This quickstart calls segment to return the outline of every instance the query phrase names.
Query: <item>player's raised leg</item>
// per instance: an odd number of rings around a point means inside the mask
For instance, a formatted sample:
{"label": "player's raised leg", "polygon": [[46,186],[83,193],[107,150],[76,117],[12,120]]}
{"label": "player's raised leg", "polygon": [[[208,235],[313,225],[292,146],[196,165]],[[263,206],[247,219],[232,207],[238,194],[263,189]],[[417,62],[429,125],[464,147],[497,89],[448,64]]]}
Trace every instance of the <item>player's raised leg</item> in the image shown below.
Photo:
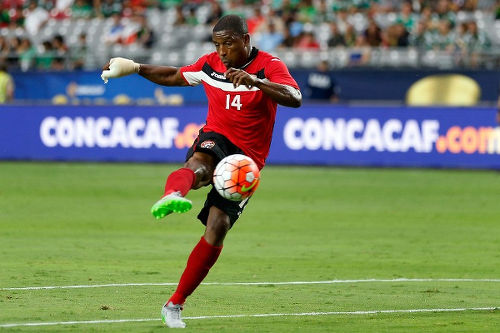
{"label": "player's raised leg", "polygon": [[201,283],[217,260],[223,248],[223,241],[231,226],[230,219],[228,215],[218,208],[211,206],[209,214],[205,233],[191,253],[188,259],[186,267],[182,275],[176,290],[164,306],[162,310],[162,318],[165,324],[169,327],[185,327],[185,323],[181,320],[181,312],[186,299]]}
{"label": "player's raised leg", "polygon": [[162,218],[174,212],[179,213],[183,213],[189,211],[192,207],[192,202],[185,197],[190,190],[199,188],[208,184],[212,178],[214,167],[213,157],[207,154],[199,152],[195,152],[184,165],[184,167],[172,172],[167,179],[163,196],[151,207],[151,212],[157,219]]}
{"label": "player's raised leg", "polygon": [[192,206],[192,202],[184,197],[194,185],[196,178],[194,171],[188,168],[184,167],[171,173],[167,179],[164,194],[161,199],[154,204],[151,209],[151,213],[158,219],[170,214],[173,212],[182,213],[189,211]]}

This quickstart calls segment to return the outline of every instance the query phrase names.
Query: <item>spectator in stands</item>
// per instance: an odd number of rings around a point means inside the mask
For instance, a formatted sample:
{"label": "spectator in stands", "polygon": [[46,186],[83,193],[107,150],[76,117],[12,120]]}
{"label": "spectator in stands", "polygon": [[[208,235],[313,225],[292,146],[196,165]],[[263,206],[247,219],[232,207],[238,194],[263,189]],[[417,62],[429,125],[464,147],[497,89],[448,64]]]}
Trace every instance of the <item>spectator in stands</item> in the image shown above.
{"label": "spectator in stands", "polygon": [[137,32],[137,43],[141,46],[148,49],[152,47],[155,41],[155,35],[154,31],[149,25],[147,21],[147,19],[145,15],[138,15],[137,18],[139,25],[139,29]]}
{"label": "spectator in stands", "polygon": [[42,43],[42,46],[39,51],[36,57],[36,68],[42,70],[47,70],[51,69],[52,65],[52,63],[56,55],[52,44],[51,41],[47,40]]}
{"label": "spectator in stands", "polygon": [[18,58],[18,62],[17,66],[19,66],[22,71],[26,71],[32,67],[36,54],[34,47],[32,47],[31,41],[27,38],[20,38],[16,37],[11,40],[11,47],[14,51],[17,58]]}
{"label": "spectator in stands", "polygon": [[466,43],[468,28],[467,22],[463,22],[459,24],[458,24],[456,28],[456,37],[455,42],[456,48],[461,50],[462,51],[466,51],[467,47]]}
{"label": "spectator in stands", "polygon": [[474,51],[479,51],[487,49],[492,45],[487,35],[484,31],[480,31],[476,22],[472,20],[467,23],[467,31],[465,35],[465,40],[469,50]]}
{"label": "spectator in stands", "polygon": [[3,59],[6,59],[10,53],[11,49],[9,42],[7,38],[1,35],[0,36],[0,62],[2,58]]}
{"label": "spectator in stands", "polygon": [[8,73],[6,64],[2,61],[1,63],[0,61],[0,104],[4,104],[7,103],[12,102],[14,95],[14,87],[15,89],[14,82],[12,76]]}
{"label": "spectator in stands", "polygon": [[123,11],[122,1],[116,0],[102,0],[101,4],[97,6],[96,10],[99,16],[104,16],[102,17],[107,18],[113,16],[113,14],[119,14]]}
{"label": "spectator in stands", "polygon": [[297,49],[302,50],[319,50],[320,46],[313,32],[311,31],[304,31],[299,36],[296,43],[294,47]]}
{"label": "spectator in stands", "polygon": [[10,25],[10,20],[9,9],[5,8],[1,8],[0,11],[0,28],[4,28]]}
{"label": "spectator in stands", "polygon": [[21,7],[27,3],[27,1],[23,0],[1,0],[0,3],[0,7],[3,8],[8,9],[12,9],[16,8]]}
{"label": "spectator in stands", "polygon": [[367,41],[365,35],[357,35],[355,43],[350,50],[349,61],[349,66],[356,66],[365,65],[369,63],[371,57],[370,46]]}
{"label": "spectator in stands", "polygon": [[192,6],[188,8],[188,14],[185,18],[185,21],[187,25],[191,26],[195,26],[199,24],[199,22],[196,13],[196,7]]}
{"label": "spectator in stands", "polygon": [[285,26],[284,30],[283,28],[283,39],[281,43],[281,44],[277,47],[281,49],[285,49],[292,48],[295,44],[296,39],[290,32],[290,30],[288,26]]}
{"label": "spectator in stands", "polygon": [[409,33],[406,29],[404,25],[401,23],[396,23],[393,27],[395,36],[396,38],[396,46],[399,47],[405,47],[409,46]]}
{"label": "spectator in stands", "polygon": [[25,18],[22,5],[17,5],[9,10],[9,24],[8,26],[10,29],[14,29],[18,27],[23,27],[25,23]]}
{"label": "spectator in stands", "polygon": [[374,19],[370,19],[368,23],[368,26],[364,32],[364,35],[368,44],[372,47],[378,47],[381,45],[382,41],[382,31],[380,27],[377,24]]}
{"label": "spectator in stands", "polygon": [[[346,9],[342,6],[343,7],[339,7],[336,11],[336,23],[340,32],[344,34],[347,32],[349,26],[351,25],[348,19],[348,13]],[[355,38],[352,39],[352,44],[354,44],[354,42]],[[347,43],[347,38],[346,41]]]}
{"label": "spectator in stands", "polygon": [[[291,24],[296,20],[296,15],[297,11],[296,4],[292,4],[289,0],[286,0],[282,1],[281,6],[277,6],[273,7],[274,15],[274,17],[280,17],[284,25],[288,26],[288,27],[291,33],[292,32],[290,29]],[[294,33],[294,37],[296,36]]]}
{"label": "spectator in stands", "polygon": [[134,14],[138,14],[143,15],[146,9],[151,5],[152,5],[152,0],[128,0],[129,2],[130,7],[132,10]]}
{"label": "spectator in stands", "polygon": [[50,15],[52,19],[65,19],[70,17],[71,15],[71,6],[73,5],[74,1],[75,0],[56,0],[58,1],[54,1],[54,8],[51,10]]}
{"label": "spectator in stands", "polygon": [[471,21],[467,23],[467,31],[464,37],[465,44],[467,49],[469,53],[469,64],[473,67],[477,67],[480,59],[481,53],[489,49],[491,45],[490,41],[487,35],[483,31],[479,31],[476,21]]}
{"label": "spectator in stands", "polygon": [[[154,5],[156,10],[179,6],[178,11],[182,16],[178,24],[193,25],[199,25],[198,18],[203,23],[211,24],[219,19],[225,7],[228,13],[234,12],[247,14],[253,9],[253,15],[248,17],[249,30],[255,30],[254,38],[257,42],[260,33],[265,37],[272,30],[280,33],[282,40],[278,46],[274,45],[279,38],[274,35],[269,41],[262,38],[257,43],[261,48],[269,50],[296,46],[308,49],[312,46],[304,46],[307,34],[302,32],[324,33],[319,26],[326,22],[330,25],[330,34],[328,39],[321,38],[321,42],[330,47],[345,46],[349,48],[363,44],[362,39],[356,38],[358,33],[365,36],[365,40],[372,47],[403,47],[410,45],[426,50],[441,50],[457,56],[456,64],[476,66],[481,64],[481,52],[490,48],[491,44],[486,31],[477,28],[477,23],[469,23],[476,26],[469,29],[469,24],[462,24],[463,20],[478,18],[477,10],[495,15],[497,8],[500,20],[500,0],[495,1],[461,0],[309,0],[305,1],[291,0],[272,0],[268,1],[240,0],[209,1],[211,8],[206,18],[201,17],[200,6],[208,6],[207,2],[196,0],[183,1],[178,0],[0,0],[0,27],[11,29],[20,24],[25,27],[30,36],[35,36],[49,17],[47,11],[51,10],[52,18],[62,18],[55,13],[72,6],[74,17],[89,17],[94,9],[98,17],[111,17],[113,13],[119,16],[127,27],[120,24],[114,25],[112,30],[104,32],[102,37],[108,44],[137,42],[147,48],[153,45],[153,39],[148,35],[151,28],[137,24],[135,15]],[[9,65],[18,66],[18,60],[12,54],[8,57]],[[264,17],[273,18],[274,28],[269,28]],[[28,8],[24,11],[28,16],[24,22],[22,6],[26,1]],[[0,46],[0,56],[6,57],[6,47]],[[14,36],[13,31],[7,32],[4,28],[4,35]],[[17,44],[9,48],[17,51]],[[124,31],[129,35],[128,39],[123,36]],[[133,23],[128,26],[128,17]],[[446,20],[450,26],[444,28]],[[154,17],[162,17],[156,13]]]}
{"label": "spectator in stands", "polygon": [[178,26],[185,25],[186,23],[186,19],[184,15],[183,10],[181,5],[179,5],[175,7],[175,20],[173,24],[174,26]]}
{"label": "spectator in stands", "polygon": [[297,39],[301,37],[302,33],[303,33],[304,25],[298,18],[298,14],[295,10],[295,12],[291,13],[291,15],[285,23],[289,28],[291,35]]}
{"label": "spectator in stands", "polygon": [[430,28],[433,26],[432,21],[432,14],[433,14],[432,10],[430,6],[427,6],[423,7],[420,13],[419,21],[423,21],[428,23],[428,27]]}
{"label": "spectator in stands", "polygon": [[247,21],[248,32],[253,35],[256,32],[260,30],[260,26],[264,24],[265,22],[265,17],[262,13],[261,6],[257,5],[253,7],[253,15],[248,18],[247,17],[246,23]]}
{"label": "spectator in stands", "polygon": [[412,31],[416,23],[417,19],[413,12],[412,5],[410,1],[406,1],[402,3],[400,11],[396,20],[397,23],[403,24],[407,31]]}
{"label": "spectator in stands", "polygon": [[440,22],[444,20],[449,22],[450,26],[450,27],[454,27],[456,20],[456,14],[452,9],[452,3],[448,0],[438,0],[434,11],[432,15],[432,19],[437,25],[441,25],[441,24],[437,22]]}
{"label": "spectator in stands", "polygon": [[54,35],[52,42],[52,46],[56,55],[57,56],[61,57],[65,57],[66,56],[68,51],[68,47],[65,42],[64,37],[61,35],[56,35],[55,37]]}
{"label": "spectator in stands", "polygon": [[306,0],[304,1],[300,1],[298,7],[298,20],[303,23],[310,23],[317,22],[316,20],[317,10],[314,5],[312,0]]}
{"label": "spectator in stands", "polygon": [[109,28],[108,31],[105,32],[104,36],[104,40],[107,45],[112,44],[121,43],[123,33],[125,28],[123,24],[122,25],[121,17],[119,13],[113,13],[110,19],[112,20],[112,24]]}
{"label": "spectator in stands", "polygon": [[284,38],[282,31],[277,30],[276,25],[271,18],[266,25],[266,29],[259,33],[254,33],[254,38],[257,46],[262,50],[267,52],[271,52],[275,50],[282,42]]}
{"label": "spectator in stands", "polygon": [[177,7],[178,5],[182,5],[183,0],[158,0],[161,9],[167,9]]}
{"label": "spectator in stands", "polygon": [[414,33],[409,36],[409,44],[414,47],[416,47],[423,50],[428,48],[431,43],[429,39],[430,35],[428,33],[428,21],[422,20],[417,23],[416,28]]}
{"label": "spectator in stands", "polygon": [[479,0],[465,0],[463,3],[462,7],[461,9],[465,11],[472,12],[474,12],[476,9],[477,11],[478,1]]}
{"label": "spectator in stands", "polygon": [[78,43],[70,49],[71,59],[71,65],[72,69],[76,70],[80,70],[84,68],[85,62],[88,55],[87,35],[85,33],[81,33],[78,38]]}
{"label": "spectator in stands", "polygon": [[71,7],[71,14],[72,18],[79,19],[79,18],[88,19],[92,17],[93,15],[93,9],[91,5],[85,0],[75,0],[74,4]]}
{"label": "spectator in stands", "polygon": [[345,31],[344,36],[345,45],[348,47],[352,47],[356,44],[356,40],[357,36],[353,25],[349,24],[348,24]]}
{"label": "spectator in stands", "polygon": [[334,22],[334,16],[332,11],[328,8],[328,4],[326,0],[320,0],[314,22],[321,23],[327,23]]}
{"label": "spectator in stands", "polygon": [[435,50],[442,51],[446,51],[450,52],[454,50],[455,35],[451,29],[451,24],[449,20],[444,19],[439,22],[437,32],[434,33],[431,46]]}
{"label": "spectator in stands", "polygon": [[46,23],[49,19],[49,12],[42,7],[38,5],[37,1],[31,1],[28,6],[26,13],[25,24],[25,29],[30,35],[35,36]]}
{"label": "spectator in stands", "polygon": [[296,12],[298,8],[297,8],[300,1],[288,0],[284,0],[280,1],[278,0],[273,6],[276,12],[277,16],[282,17],[289,15]]}
{"label": "spectator in stands", "polygon": [[337,22],[331,22],[330,25],[330,36],[327,42],[328,47],[333,47],[344,46],[346,45],[344,37],[340,32],[336,23]]}
{"label": "spectator in stands", "polygon": [[50,69],[54,71],[62,71],[66,69],[65,62],[65,57],[55,56],[51,64],[51,68]]}
{"label": "spectator in stands", "polygon": [[304,96],[309,99],[314,101],[327,102],[338,102],[338,88],[335,81],[334,77],[329,69],[329,65],[327,61],[323,59],[318,65],[316,70],[309,73],[306,86],[304,90]]}
{"label": "spectator in stands", "polygon": [[129,18],[125,18],[124,21],[125,19],[126,24],[124,24],[124,28],[122,33],[121,44],[126,45],[130,45],[136,43],[137,41],[139,31],[140,31],[142,19],[142,15],[138,13],[135,14]]}
{"label": "spectator in stands", "polygon": [[123,8],[122,9],[121,16],[125,18],[132,17],[133,15],[140,14],[139,12],[134,11],[133,5],[131,0],[123,0],[122,5]]}
{"label": "spectator in stands", "polygon": [[212,1],[211,3],[210,14],[207,19],[207,21],[206,21],[208,25],[214,25],[223,15],[223,10],[219,2],[217,1]]}
{"label": "spectator in stands", "polygon": [[245,13],[245,9],[243,5],[243,2],[238,0],[227,0],[226,4],[226,8],[224,12],[224,16],[233,14],[242,17],[246,17]]}

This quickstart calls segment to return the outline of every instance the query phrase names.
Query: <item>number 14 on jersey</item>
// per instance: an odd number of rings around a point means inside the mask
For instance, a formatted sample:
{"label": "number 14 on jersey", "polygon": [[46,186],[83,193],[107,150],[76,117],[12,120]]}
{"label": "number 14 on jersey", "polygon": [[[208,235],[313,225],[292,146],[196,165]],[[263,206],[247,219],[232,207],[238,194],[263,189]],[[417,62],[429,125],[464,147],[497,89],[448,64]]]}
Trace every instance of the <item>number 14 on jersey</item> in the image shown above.
{"label": "number 14 on jersey", "polygon": [[236,108],[239,112],[240,111],[242,106],[241,101],[241,95],[234,95],[234,96],[231,102],[231,96],[232,95],[228,94],[226,96],[226,109],[229,110],[231,106],[232,107]]}

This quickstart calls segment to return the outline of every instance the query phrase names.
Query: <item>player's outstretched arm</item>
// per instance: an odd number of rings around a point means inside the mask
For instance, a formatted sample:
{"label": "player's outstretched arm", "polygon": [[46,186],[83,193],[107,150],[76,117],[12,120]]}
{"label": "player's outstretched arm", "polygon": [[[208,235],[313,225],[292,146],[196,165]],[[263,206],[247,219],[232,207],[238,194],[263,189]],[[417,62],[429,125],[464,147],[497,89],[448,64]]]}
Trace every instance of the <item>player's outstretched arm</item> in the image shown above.
{"label": "player's outstretched arm", "polygon": [[302,102],[302,96],[301,91],[291,86],[276,83],[266,80],[257,79],[255,86],[267,95],[273,100],[279,104],[284,106],[293,107],[297,108],[301,106]]}
{"label": "player's outstretched arm", "polygon": [[178,68],[169,66],[161,66],[137,63],[130,59],[116,57],[118,58],[112,58],[109,63],[104,66],[101,77],[106,84],[109,78],[117,78],[137,73],[147,79],[155,83],[166,86],[185,86],[189,84],[183,79]]}
{"label": "player's outstretched arm", "polygon": [[302,96],[300,90],[287,85],[275,83],[268,80],[263,80],[249,74],[243,70],[231,68],[225,72],[225,76],[232,82],[235,87],[242,85],[244,85],[249,89],[255,86],[277,103],[284,106],[293,107],[300,107],[302,103]]}

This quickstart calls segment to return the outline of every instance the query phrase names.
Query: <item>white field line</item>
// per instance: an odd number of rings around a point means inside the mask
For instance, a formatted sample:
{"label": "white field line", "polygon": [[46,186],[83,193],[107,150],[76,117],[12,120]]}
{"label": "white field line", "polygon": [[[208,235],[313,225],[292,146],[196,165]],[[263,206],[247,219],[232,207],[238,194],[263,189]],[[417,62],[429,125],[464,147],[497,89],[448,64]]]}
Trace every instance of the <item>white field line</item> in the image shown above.
{"label": "white field line", "polygon": [[[471,308],[452,308],[418,309],[386,310],[350,311],[313,312],[297,313],[278,313],[256,314],[217,315],[209,316],[184,317],[185,320],[198,320],[224,318],[240,318],[263,317],[303,316],[312,316],[361,315],[388,314],[403,313],[428,313],[451,312],[480,311],[491,311],[498,310],[500,307],[475,307]],[[6,328],[24,326],[42,326],[65,325],[103,324],[112,323],[142,322],[153,321],[160,321],[160,318],[148,318],[144,319],[128,319],[106,320],[73,321],[57,322],[22,323],[0,324],[0,328]]]}
{"label": "white field line", "polygon": [[[500,279],[472,279],[466,278],[462,279],[456,278],[399,278],[395,279],[362,279],[340,280],[310,281],[294,281],[262,282],[205,282],[201,285],[214,286],[248,286],[271,285],[303,285],[326,284],[337,284],[372,283],[383,283],[406,282],[494,282],[499,283]],[[0,291],[29,290],[67,289],[90,288],[115,287],[146,286],[176,286],[177,283],[168,282],[166,283],[140,283],[106,284],[84,285],[51,286],[10,287],[6,287],[0,288]]]}

